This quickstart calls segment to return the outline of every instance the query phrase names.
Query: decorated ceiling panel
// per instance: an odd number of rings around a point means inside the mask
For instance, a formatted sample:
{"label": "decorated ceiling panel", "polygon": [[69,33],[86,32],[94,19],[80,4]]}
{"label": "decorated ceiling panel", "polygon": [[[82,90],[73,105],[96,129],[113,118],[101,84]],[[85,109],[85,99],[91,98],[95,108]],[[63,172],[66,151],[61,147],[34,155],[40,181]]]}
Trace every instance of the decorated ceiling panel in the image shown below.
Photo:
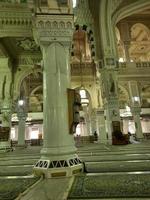
{"label": "decorated ceiling panel", "polygon": [[40,53],[40,48],[36,45],[35,41],[31,38],[14,38],[8,37],[10,38],[3,38],[1,41],[1,42],[5,48],[9,53],[9,54],[13,56],[12,57],[16,58],[17,57],[20,55],[25,54],[35,54]]}

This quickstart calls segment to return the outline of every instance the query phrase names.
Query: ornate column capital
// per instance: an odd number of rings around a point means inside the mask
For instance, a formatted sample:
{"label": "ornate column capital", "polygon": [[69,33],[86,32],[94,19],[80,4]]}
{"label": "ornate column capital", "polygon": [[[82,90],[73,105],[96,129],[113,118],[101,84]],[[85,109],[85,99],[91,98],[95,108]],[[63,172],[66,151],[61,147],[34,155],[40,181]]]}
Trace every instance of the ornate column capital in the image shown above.
{"label": "ornate column capital", "polygon": [[63,44],[64,46],[68,45],[67,46],[71,44],[74,27],[73,20],[73,15],[58,15],[42,14],[37,14],[35,17],[33,33],[34,31],[34,37],[36,41],[39,45],[50,44],[54,42],[59,42]]}

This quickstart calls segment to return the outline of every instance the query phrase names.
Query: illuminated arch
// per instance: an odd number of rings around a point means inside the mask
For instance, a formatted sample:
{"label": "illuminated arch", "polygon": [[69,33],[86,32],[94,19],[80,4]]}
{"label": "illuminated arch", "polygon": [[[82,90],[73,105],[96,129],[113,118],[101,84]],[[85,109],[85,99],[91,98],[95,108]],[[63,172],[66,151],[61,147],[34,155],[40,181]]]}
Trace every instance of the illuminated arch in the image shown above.
{"label": "illuminated arch", "polygon": [[29,67],[24,70],[20,72],[19,71],[17,75],[16,73],[16,78],[14,82],[14,100],[15,100],[19,97],[20,93],[20,90],[22,82],[25,78],[31,74],[39,72],[42,73],[42,72],[41,68],[35,69],[31,69],[33,68]]}

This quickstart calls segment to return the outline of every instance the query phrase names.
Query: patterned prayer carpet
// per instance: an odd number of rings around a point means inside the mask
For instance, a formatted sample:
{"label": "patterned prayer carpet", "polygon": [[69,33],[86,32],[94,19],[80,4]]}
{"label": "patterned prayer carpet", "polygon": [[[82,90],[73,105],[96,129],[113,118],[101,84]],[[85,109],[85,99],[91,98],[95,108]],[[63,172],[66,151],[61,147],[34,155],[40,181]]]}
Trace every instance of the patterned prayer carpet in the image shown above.
{"label": "patterned prayer carpet", "polygon": [[118,175],[120,174],[114,175],[98,175],[94,174],[96,175],[86,176],[76,176],[73,184],[69,194],[68,199],[81,199],[79,198],[85,199],[89,199],[94,198],[92,199],[99,198],[125,198],[125,197],[129,198],[149,197],[150,199],[150,174],[124,174]]}
{"label": "patterned prayer carpet", "polygon": [[0,200],[14,200],[19,194],[23,192],[29,187],[35,183],[39,178],[20,178],[18,179],[0,179]]}

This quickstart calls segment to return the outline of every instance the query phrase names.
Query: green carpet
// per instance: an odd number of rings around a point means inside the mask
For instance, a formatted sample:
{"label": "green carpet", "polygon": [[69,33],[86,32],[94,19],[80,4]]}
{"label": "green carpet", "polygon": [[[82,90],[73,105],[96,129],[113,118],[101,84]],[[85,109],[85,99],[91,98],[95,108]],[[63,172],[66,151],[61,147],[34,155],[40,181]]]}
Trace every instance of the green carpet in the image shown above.
{"label": "green carpet", "polygon": [[138,174],[134,175],[132,174],[129,174],[125,175],[108,175],[80,176],[76,176],[70,192],[69,195],[68,199],[76,199],[80,198],[84,199],[93,198],[119,198],[132,197],[130,198],[139,197],[150,197],[150,174],[142,175],[144,174]]}
{"label": "green carpet", "polygon": [[86,168],[87,172],[91,173],[92,171],[92,173],[105,172],[127,172],[131,171],[129,172],[136,171],[149,171],[150,169],[150,162],[148,161],[134,162],[118,161],[114,162],[108,162],[94,163],[90,162],[92,163],[86,163]]}
{"label": "green carpet", "polygon": [[35,183],[39,178],[25,178],[27,179],[21,178],[23,179],[0,179],[0,200],[14,200],[18,195],[24,191],[29,187]]}
{"label": "green carpet", "polygon": [[5,167],[7,168],[1,167],[0,168],[0,176],[24,176],[32,174],[33,167],[15,167],[11,168]]}

